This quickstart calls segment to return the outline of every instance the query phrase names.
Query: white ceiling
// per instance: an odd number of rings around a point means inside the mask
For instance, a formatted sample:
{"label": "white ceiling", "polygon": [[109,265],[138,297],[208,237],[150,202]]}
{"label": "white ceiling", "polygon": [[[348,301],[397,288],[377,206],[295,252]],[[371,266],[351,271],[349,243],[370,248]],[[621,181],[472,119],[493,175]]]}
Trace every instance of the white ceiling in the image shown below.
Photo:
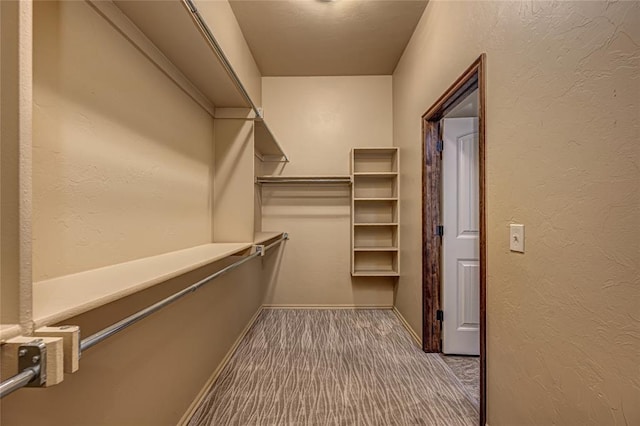
{"label": "white ceiling", "polygon": [[230,0],[230,4],[262,74],[266,76],[354,75],[388,75],[392,73],[424,10],[428,0],[338,0],[329,2],[320,0]]}

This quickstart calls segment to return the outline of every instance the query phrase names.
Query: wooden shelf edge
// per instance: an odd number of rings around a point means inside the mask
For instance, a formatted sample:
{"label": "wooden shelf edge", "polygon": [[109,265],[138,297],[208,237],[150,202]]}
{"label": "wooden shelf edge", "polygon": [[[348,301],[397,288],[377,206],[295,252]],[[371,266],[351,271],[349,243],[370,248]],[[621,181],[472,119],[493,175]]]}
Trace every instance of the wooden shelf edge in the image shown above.
{"label": "wooden shelf edge", "polygon": [[363,177],[382,177],[380,178],[389,177],[396,177],[398,176],[398,172],[390,171],[388,172],[355,172],[352,174],[356,177],[362,176]]}
{"label": "wooden shelf edge", "polygon": [[375,272],[371,271],[373,272],[352,272],[352,276],[361,277],[397,277],[401,275],[397,272]]}
{"label": "wooden shelf edge", "polygon": [[18,336],[22,334],[22,330],[19,324],[0,324],[0,343],[10,339]]}
{"label": "wooden shelf edge", "polygon": [[400,250],[396,247],[357,247],[352,249],[355,252],[397,252]]}
{"label": "wooden shelf edge", "polygon": [[356,151],[372,151],[370,150],[386,151],[393,152],[398,151],[399,147],[388,146],[390,147],[354,147],[353,150]]}
{"label": "wooden shelf edge", "polygon": [[356,201],[398,201],[398,197],[367,197],[355,198],[354,196],[353,200]]}
{"label": "wooden shelf edge", "polygon": [[264,119],[256,119],[254,122],[254,147],[259,159],[264,162],[274,161],[289,162],[289,160],[286,154],[267,124]]}
{"label": "wooden shelf edge", "polygon": [[262,176],[257,176],[258,178],[271,179],[292,179],[321,178],[331,178],[350,179],[350,175],[264,175]]}
{"label": "wooden shelf edge", "polygon": [[217,243],[203,245],[95,269],[37,282],[33,286],[33,319],[35,328],[54,324],[123,298],[201,267],[249,249],[254,243]]}
{"label": "wooden shelf edge", "polygon": [[259,245],[263,244],[279,237],[283,235],[285,233],[282,231],[277,231],[271,232],[268,231],[264,232],[258,232],[254,234],[254,244]]}
{"label": "wooden shelf edge", "polygon": [[354,223],[353,225],[357,227],[358,226],[398,226],[398,223],[396,222],[384,223],[378,223],[372,222],[374,223]]}

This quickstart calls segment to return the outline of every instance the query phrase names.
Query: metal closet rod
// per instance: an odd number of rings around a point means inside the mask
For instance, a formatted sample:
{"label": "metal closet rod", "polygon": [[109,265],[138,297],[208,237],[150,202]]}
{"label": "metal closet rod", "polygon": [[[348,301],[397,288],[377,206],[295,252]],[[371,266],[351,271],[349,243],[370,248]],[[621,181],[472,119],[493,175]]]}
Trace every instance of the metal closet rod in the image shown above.
{"label": "metal closet rod", "polygon": [[271,184],[276,183],[320,183],[343,184],[351,184],[351,177],[288,177],[260,177],[256,178],[256,183],[262,184],[267,183]]}
{"label": "metal closet rod", "polygon": [[0,399],[21,388],[26,386],[36,378],[40,374],[39,370],[41,366],[37,365],[39,366],[27,368],[21,372],[0,383]]}
{"label": "metal closet rod", "polygon": [[[135,313],[112,325],[103,329],[84,339],[80,343],[80,352],[90,348],[165,307],[187,295],[197,290],[201,287],[219,277],[235,269],[254,258],[263,254],[283,241],[288,239],[288,234],[284,233],[281,237],[269,245],[263,247],[258,245],[259,249],[254,253],[206,277],[186,288],[150,306]],[[39,376],[41,367],[39,365],[27,368],[16,375],[0,383],[0,399],[21,388],[26,386]]]}

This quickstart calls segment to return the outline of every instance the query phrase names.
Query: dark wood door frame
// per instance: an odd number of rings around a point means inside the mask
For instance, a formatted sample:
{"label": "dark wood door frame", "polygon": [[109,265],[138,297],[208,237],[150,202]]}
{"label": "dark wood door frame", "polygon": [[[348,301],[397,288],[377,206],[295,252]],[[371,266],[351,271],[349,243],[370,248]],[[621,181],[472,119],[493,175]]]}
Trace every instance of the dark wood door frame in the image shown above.
{"label": "dark wood door frame", "polygon": [[441,219],[441,154],[436,146],[441,140],[441,131],[440,120],[469,94],[477,88],[479,97],[479,189],[480,301],[480,425],[484,426],[486,422],[486,224],[485,156],[486,152],[485,139],[485,123],[486,119],[485,100],[485,54],[481,54],[473,63],[427,111],[422,117],[423,143],[423,171],[422,175],[423,193],[423,348],[424,352],[441,352],[441,323],[436,314],[441,308],[441,239],[437,234],[437,228]]}

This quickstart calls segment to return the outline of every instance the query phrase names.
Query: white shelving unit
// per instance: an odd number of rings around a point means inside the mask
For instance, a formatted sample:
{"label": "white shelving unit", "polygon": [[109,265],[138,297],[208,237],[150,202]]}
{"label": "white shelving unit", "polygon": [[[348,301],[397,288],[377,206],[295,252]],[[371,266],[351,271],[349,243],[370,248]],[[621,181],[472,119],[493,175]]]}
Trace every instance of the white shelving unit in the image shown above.
{"label": "white shelving unit", "polygon": [[399,163],[398,148],[353,148],[351,158],[351,174],[353,182],[352,201],[351,254],[352,276],[384,276],[395,277],[399,276],[399,203],[399,181],[398,177]]}

